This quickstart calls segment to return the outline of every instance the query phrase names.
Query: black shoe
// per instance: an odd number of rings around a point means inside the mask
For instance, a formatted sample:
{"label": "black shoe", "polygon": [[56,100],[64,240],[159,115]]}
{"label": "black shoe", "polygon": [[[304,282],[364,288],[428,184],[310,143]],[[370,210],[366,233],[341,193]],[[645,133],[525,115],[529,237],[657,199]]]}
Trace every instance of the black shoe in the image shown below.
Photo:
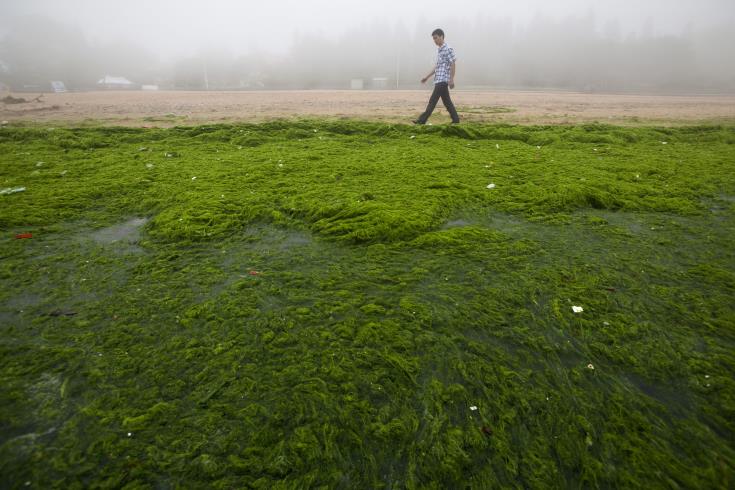
{"label": "black shoe", "polygon": [[423,125],[426,123],[424,122],[423,122],[418,119],[413,121],[412,120],[413,124],[418,125]]}

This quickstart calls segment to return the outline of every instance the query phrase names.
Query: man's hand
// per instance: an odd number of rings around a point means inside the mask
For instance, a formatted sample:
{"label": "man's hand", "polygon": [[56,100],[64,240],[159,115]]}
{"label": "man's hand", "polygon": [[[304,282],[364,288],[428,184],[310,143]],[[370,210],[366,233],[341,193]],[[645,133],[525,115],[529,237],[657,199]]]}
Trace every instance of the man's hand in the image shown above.
{"label": "man's hand", "polygon": [[424,84],[427,82],[428,78],[429,77],[425,77],[421,79],[421,83]]}
{"label": "man's hand", "polygon": [[448,85],[450,89],[454,89],[455,85],[454,81],[452,80],[454,79],[450,79],[450,80],[448,84]]}

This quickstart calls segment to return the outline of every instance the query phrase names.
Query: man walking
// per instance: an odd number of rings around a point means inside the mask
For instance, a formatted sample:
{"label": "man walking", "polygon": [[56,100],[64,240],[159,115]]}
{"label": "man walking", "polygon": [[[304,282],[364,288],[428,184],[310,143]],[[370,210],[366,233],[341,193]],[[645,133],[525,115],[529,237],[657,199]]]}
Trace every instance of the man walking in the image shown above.
{"label": "man walking", "polygon": [[451,117],[453,123],[459,123],[459,117],[450,97],[449,89],[454,87],[454,79],[456,68],[456,57],[454,51],[444,40],[444,33],[442,29],[437,29],[432,32],[432,37],[434,42],[438,47],[438,53],[436,67],[425,77],[420,82],[425,83],[434,74],[434,89],[424,113],[419,116],[414,122],[416,124],[425,124],[432,113],[440,97]]}

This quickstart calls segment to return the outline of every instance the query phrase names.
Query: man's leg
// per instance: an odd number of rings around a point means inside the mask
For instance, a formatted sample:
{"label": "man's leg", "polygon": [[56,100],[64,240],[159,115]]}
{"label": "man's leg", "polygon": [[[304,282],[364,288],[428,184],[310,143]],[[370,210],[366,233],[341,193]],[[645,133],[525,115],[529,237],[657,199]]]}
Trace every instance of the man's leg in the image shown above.
{"label": "man's leg", "polygon": [[459,117],[456,110],[454,105],[450,97],[448,85],[445,84],[443,89],[440,95],[443,103],[448,111],[453,123],[459,123]]}
{"label": "man's leg", "polygon": [[419,124],[425,124],[428,119],[431,115],[437,103],[441,96],[441,91],[440,86],[443,85],[446,87],[446,84],[440,83],[434,85],[434,89],[430,97],[426,110],[419,117],[415,122]]}

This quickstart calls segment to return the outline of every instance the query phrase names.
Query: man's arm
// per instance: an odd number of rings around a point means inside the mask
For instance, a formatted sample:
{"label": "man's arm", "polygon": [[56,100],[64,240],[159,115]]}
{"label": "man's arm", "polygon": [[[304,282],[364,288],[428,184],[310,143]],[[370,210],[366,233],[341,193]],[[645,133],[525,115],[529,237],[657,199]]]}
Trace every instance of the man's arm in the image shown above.
{"label": "man's arm", "polygon": [[451,64],[450,72],[449,87],[453,89],[455,85],[454,83],[454,79],[456,71],[456,61]]}
{"label": "man's arm", "polygon": [[421,79],[421,83],[426,83],[426,82],[429,78],[435,74],[435,67],[427,76]]}

